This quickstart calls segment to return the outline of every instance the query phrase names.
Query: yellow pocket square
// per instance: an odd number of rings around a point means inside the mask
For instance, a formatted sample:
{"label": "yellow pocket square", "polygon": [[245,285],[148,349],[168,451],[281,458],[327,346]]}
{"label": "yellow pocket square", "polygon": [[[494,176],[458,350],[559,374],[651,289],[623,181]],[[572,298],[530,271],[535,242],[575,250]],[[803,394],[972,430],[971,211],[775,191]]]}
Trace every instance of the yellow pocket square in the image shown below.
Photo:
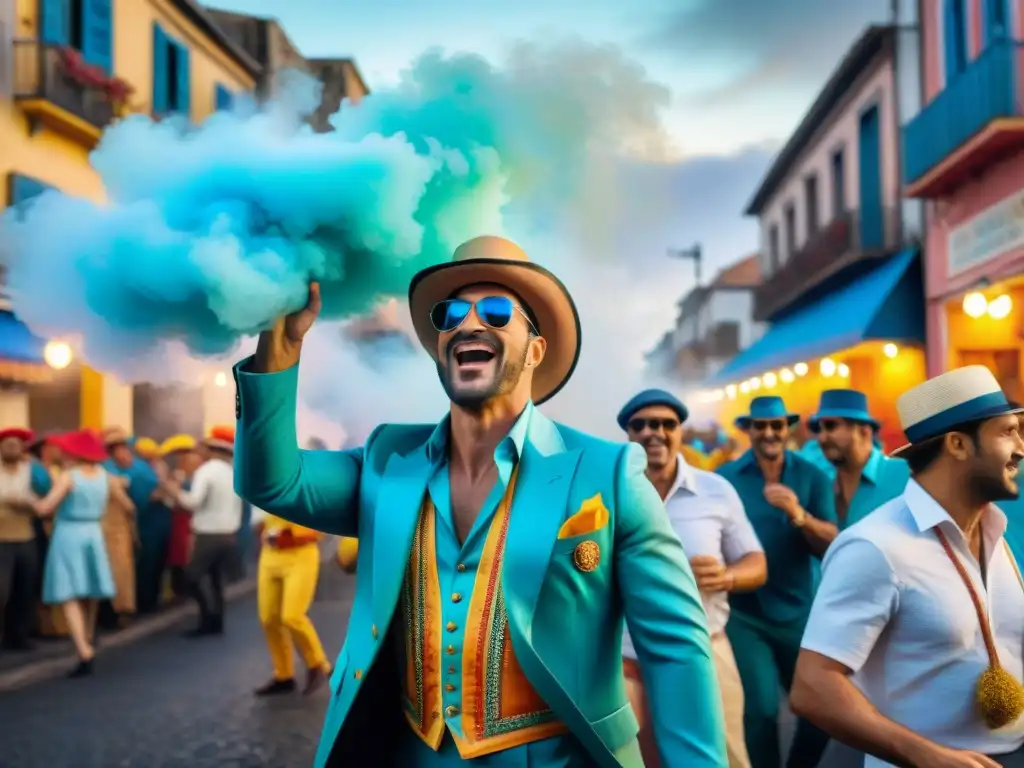
{"label": "yellow pocket square", "polygon": [[559,531],[558,538],[565,539],[592,533],[606,526],[609,520],[609,513],[602,500],[601,494],[599,493],[584,501],[579,510],[565,521]]}

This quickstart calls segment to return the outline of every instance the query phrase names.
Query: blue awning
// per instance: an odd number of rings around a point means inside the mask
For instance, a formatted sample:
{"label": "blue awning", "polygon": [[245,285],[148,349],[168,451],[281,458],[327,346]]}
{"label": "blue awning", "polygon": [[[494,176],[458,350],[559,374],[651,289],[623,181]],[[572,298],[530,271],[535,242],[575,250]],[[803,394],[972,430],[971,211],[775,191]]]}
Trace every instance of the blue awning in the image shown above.
{"label": "blue awning", "polygon": [[900,341],[906,343],[924,343],[924,298],[920,260],[917,248],[904,251],[846,285],[776,321],[761,339],[742,351],[708,382],[712,387],[738,382],[773,369],[824,356],[868,340]]}
{"label": "blue awning", "polygon": [[0,360],[22,363],[45,365],[45,361],[43,352],[46,342],[33,335],[27,327],[10,312],[6,311],[0,311]]}

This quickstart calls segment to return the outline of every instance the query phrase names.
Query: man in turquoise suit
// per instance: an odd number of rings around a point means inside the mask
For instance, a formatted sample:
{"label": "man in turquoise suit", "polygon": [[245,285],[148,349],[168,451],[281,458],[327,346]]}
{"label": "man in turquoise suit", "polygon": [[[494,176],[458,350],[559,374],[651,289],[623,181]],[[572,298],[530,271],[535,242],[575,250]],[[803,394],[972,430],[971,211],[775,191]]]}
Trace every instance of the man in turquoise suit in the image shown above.
{"label": "man in turquoise suit", "polygon": [[421,271],[412,281],[408,298],[418,339],[437,364],[438,375],[451,401],[450,413],[437,425],[380,425],[361,448],[344,451],[299,451],[295,431],[297,366],[303,337],[320,310],[319,287],[312,284],[308,304],[261,335],[256,355],[236,366],[238,426],[235,461],[237,492],[254,505],[298,524],[360,540],[356,593],[346,642],[337,662],[316,766],[440,768],[468,762],[480,766],[643,768],[636,738],[638,727],[624,688],[621,648],[623,618],[627,621],[648,690],[663,768],[726,768],[722,712],[706,621],[692,572],[656,491],[644,475],[646,460],[640,447],[603,441],[551,422],[534,407],[558,393],[574,370],[580,352],[580,325],[574,303],[562,283],[507,239],[481,236],[460,246],[453,261]]}

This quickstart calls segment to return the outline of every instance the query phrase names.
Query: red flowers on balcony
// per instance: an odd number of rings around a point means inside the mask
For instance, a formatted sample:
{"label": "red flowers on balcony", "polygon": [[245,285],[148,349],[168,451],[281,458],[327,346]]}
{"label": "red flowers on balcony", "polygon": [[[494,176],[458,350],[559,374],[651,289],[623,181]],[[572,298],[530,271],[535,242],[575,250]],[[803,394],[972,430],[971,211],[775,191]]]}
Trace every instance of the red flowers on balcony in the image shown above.
{"label": "red flowers on balcony", "polygon": [[59,49],[61,66],[66,76],[82,86],[102,92],[108,101],[116,105],[126,105],[135,89],[123,79],[110,75],[101,68],[86,62],[80,51],[69,47],[63,47]]}

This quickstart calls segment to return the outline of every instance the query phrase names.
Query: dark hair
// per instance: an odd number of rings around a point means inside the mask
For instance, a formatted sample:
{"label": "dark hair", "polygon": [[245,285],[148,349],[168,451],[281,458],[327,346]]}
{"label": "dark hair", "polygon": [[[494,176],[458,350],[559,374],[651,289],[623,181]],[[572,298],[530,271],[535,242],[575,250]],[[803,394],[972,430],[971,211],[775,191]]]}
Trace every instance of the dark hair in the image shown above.
{"label": "dark hair", "polygon": [[966,434],[971,440],[977,444],[981,427],[986,419],[967,422],[950,428],[947,432],[908,451],[905,457],[912,475],[917,475],[925,471],[938,459],[942,452],[944,444],[944,435],[950,432],[958,432]]}
{"label": "dark hair", "polygon": [[461,286],[449,295],[448,300],[458,298],[459,294],[471,287],[479,285],[493,285],[502,289],[510,293],[522,309],[528,320],[530,327],[528,330],[530,336],[537,336],[541,335],[539,324],[536,315],[530,306],[524,301],[520,295],[511,289],[499,283],[482,282],[468,284]]}

